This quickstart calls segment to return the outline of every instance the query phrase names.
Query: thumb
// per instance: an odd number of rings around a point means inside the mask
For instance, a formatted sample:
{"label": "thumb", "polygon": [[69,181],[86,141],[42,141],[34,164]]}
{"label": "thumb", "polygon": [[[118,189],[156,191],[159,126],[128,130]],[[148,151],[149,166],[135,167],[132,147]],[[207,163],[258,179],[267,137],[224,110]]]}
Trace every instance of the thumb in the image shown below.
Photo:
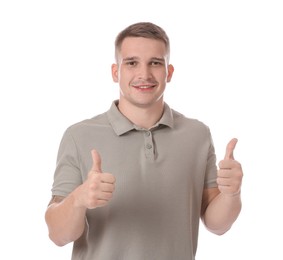
{"label": "thumb", "polygon": [[92,159],[92,166],[91,170],[96,172],[100,173],[102,172],[101,167],[101,158],[98,152],[94,149],[91,151]]}
{"label": "thumb", "polygon": [[224,160],[234,160],[234,156],[233,153],[235,148],[238,141],[238,139],[234,138],[232,139],[231,139],[229,143],[228,143],[226,147],[226,151],[225,155]]}

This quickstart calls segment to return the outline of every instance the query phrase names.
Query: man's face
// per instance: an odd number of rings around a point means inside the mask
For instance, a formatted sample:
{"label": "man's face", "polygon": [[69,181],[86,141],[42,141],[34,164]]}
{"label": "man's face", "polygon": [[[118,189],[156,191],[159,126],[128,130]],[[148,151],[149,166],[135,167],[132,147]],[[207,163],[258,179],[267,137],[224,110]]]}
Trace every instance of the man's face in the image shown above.
{"label": "man's face", "polygon": [[127,37],[122,43],[120,51],[118,54],[117,60],[118,64],[112,64],[112,75],[114,82],[118,82],[120,86],[120,102],[128,102],[135,106],[146,107],[158,102],[163,102],[163,95],[166,85],[166,83],[170,81],[173,73],[173,66],[167,64],[168,60],[165,44],[162,41],[140,37]]}

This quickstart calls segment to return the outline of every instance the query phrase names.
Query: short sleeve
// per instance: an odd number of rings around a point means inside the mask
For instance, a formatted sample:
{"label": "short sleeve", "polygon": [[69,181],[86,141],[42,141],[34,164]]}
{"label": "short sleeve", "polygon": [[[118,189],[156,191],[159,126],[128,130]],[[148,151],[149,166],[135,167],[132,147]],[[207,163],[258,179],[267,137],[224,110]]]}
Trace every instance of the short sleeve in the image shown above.
{"label": "short sleeve", "polygon": [[58,152],[57,159],[56,167],[54,175],[54,179],[52,189],[52,195],[66,196],[82,183],[82,178],[80,168],[80,162],[75,142],[71,134],[70,128],[68,128],[64,134],[61,141]]}
{"label": "short sleeve", "polygon": [[207,161],[206,174],[205,179],[205,183],[204,187],[207,188],[212,188],[217,187],[217,183],[216,181],[217,177],[217,173],[216,158],[215,150],[212,138],[210,131],[209,130],[210,143],[208,151]]}

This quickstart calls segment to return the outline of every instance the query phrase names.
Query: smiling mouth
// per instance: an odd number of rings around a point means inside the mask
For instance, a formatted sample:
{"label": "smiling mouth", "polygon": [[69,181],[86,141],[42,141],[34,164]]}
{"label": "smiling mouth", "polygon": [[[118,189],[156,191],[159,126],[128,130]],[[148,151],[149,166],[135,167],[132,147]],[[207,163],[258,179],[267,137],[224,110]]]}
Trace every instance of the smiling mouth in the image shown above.
{"label": "smiling mouth", "polygon": [[135,81],[137,82],[133,82],[129,85],[131,86],[135,88],[135,89],[146,90],[152,89],[158,85],[157,82],[153,81],[149,82],[151,81],[145,82],[147,81]]}
{"label": "smiling mouth", "polygon": [[150,89],[155,87],[155,85],[133,85],[134,88],[141,89]]}

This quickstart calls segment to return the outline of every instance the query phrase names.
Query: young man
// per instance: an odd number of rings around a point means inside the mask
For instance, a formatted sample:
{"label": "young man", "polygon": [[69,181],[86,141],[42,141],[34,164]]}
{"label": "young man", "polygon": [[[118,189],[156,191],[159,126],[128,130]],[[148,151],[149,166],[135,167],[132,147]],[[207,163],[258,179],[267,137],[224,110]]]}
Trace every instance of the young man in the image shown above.
{"label": "young man", "polygon": [[195,259],[200,217],[208,230],[219,235],[228,231],[239,215],[241,208],[240,189],[243,175],[240,163],[234,160],[233,153],[237,139],[232,139],[227,145],[225,158],[220,163],[217,171],[215,152],[209,128],[198,120],[188,118],[170,108],[164,101],[163,95],[167,84],[171,80],[174,70],[173,66],[169,64],[170,45],[168,37],[162,28],[151,23],[137,23],[126,28],[116,37],[115,48],[116,64],[112,64],[112,78],[120,87],[120,100],[115,100],[108,111],[91,119],[83,121],[69,127],[64,134],[60,145],[52,192],[52,198],[45,215],[50,238],[59,247],[74,241],[72,259],[88,260],[93,259],[112,260],[116,259],[131,260],[145,259],[150,260]]}

